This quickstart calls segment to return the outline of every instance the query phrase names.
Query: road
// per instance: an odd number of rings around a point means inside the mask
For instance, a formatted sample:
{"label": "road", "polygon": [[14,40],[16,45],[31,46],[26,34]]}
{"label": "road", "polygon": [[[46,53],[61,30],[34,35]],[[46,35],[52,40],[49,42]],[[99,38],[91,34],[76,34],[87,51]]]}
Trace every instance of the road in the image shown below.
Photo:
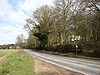
{"label": "road", "polygon": [[30,50],[24,50],[24,51],[37,58],[42,60],[53,64],[64,68],[67,69],[82,73],[82,74],[89,75],[100,75],[100,61],[94,60],[85,59],[77,58],[73,58],[60,56],[47,54],[35,52]]}

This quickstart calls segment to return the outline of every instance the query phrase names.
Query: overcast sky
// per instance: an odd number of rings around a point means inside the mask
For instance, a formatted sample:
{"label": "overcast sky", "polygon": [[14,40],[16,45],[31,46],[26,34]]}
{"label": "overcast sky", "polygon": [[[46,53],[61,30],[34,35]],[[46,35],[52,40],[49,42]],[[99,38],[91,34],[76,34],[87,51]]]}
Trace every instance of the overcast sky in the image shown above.
{"label": "overcast sky", "polygon": [[43,5],[48,4],[48,5],[52,5],[53,1],[54,0],[0,0],[0,44],[6,44],[15,43],[16,39],[16,36],[20,34],[24,34],[25,37],[27,37],[27,33],[26,30],[23,29],[26,22],[25,23],[25,19],[32,15],[32,12],[37,8],[38,8]]}

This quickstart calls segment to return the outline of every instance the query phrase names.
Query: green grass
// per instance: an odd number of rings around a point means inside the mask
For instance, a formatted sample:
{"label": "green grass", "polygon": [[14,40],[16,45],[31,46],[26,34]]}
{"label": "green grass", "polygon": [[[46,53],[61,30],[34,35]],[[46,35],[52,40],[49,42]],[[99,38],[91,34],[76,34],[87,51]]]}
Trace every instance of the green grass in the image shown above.
{"label": "green grass", "polygon": [[14,52],[13,50],[15,49],[8,49],[10,50],[6,49],[0,49],[0,57],[1,57],[9,53]]}
{"label": "green grass", "polygon": [[0,64],[2,64],[0,70],[0,75],[36,75],[36,74],[34,70],[34,63],[33,65],[34,61],[33,63],[33,58],[30,56],[21,51],[19,51],[19,52],[11,54],[5,61]]}

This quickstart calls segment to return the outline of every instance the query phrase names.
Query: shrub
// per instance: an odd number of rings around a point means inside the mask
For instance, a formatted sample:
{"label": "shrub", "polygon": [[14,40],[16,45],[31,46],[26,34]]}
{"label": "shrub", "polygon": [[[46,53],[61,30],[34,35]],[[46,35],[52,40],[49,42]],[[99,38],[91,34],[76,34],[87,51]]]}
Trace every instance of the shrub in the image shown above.
{"label": "shrub", "polygon": [[[76,53],[76,45],[68,44],[66,45],[58,45],[54,47],[55,46],[48,46],[44,48],[44,51],[49,51],[62,53],[66,53],[71,52],[72,53]],[[77,53],[79,54],[83,53],[82,47],[79,45],[78,44]]]}
{"label": "shrub", "polygon": [[70,52],[72,52],[72,45],[70,44],[66,44],[68,45],[64,45],[64,51],[65,53]]}
{"label": "shrub", "polygon": [[51,51],[55,52],[55,47],[53,46],[48,46],[44,48],[44,51]]}
{"label": "shrub", "polygon": [[94,50],[92,55],[95,57],[99,57],[100,59],[100,50]]}
{"label": "shrub", "polygon": [[59,52],[63,52],[64,48],[64,46],[62,45],[57,45],[56,47],[55,45],[55,50]]}

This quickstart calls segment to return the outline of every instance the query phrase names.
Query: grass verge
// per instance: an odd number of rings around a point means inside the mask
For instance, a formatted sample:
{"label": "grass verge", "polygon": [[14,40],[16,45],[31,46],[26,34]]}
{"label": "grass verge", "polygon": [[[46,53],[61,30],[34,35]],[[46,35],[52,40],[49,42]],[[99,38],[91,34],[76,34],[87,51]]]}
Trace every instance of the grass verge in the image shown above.
{"label": "grass verge", "polygon": [[0,70],[0,75],[36,75],[36,74],[34,70],[33,58],[30,56],[21,51],[18,51],[18,52],[11,54],[4,62],[0,63],[0,67],[1,65]]}

